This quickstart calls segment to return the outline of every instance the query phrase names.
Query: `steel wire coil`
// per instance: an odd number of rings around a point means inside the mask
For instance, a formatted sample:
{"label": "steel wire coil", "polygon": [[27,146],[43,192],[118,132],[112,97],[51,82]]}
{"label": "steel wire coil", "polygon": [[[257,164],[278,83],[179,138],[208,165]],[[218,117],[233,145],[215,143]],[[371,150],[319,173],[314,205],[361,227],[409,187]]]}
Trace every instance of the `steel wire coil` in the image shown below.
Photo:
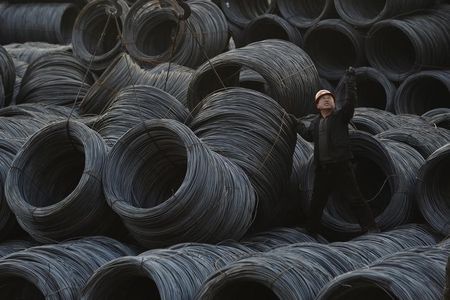
{"label": "steel wire coil", "polygon": [[108,145],[113,146],[119,138],[125,134],[128,130],[142,122],[153,119],[172,119],[177,120],[182,123],[189,123],[191,117],[189,112],[185,106],[172,96],[158,88],[142,85],[128,86],[119,92],[106,112],[94,124],[93,129],[100,133]]}
{"label": "steel wire coil", "polygon": [[196,67],[213,57],[221,53],[226,49],[229,40],[228,25],[225,17],[220,9],[213,2],[206,0],[191,0],[186,2],[191,10],[191,15],[185,20],[179,20],[178,17],[181,13],[181,9],[174,0],[154,0],[150,1],[144,0],[138,0],[131,8],[126,17],[123,34],[125,47],[130,55],[142,65],[154,66],[160,63],[170,61],[190,67]]}
{"label": "steel wire coil", "polygon": [[29,65],[27,62],[14,58],[13,57],[13,61],[15,68],[16,82],[17,80],[17,78],[23,78],[24,75]]}
{"label": "steel wire coil", "polygon": [[358,67],[363,66],[366,62],[364,43],[364,38],[361,32],[354,28],[350,25],[339,19],[326,19],[309,28],[304,35],[304,50],[308,53],[315,64],[320,76],[330,80],[339,80],[344,74],[346,69],[350,66]]}
{"label": "steel wire coil", "polygon": [[89,72],[84,65],[70,54],[66,52],[57,52],[45,55],[36,60],[28,66],[27,70],[22,79],[20,91],[16,99],[16,104],[25,103],[39,103],[72,106],[77,102],[81,101],[88,91],[92,84],[95,82],[96,76]]}
{"label": "steel wire coil", "polygon": [[332,0],[306,1],[308,0],[278,0],[277,5],[280,11],[282,17],[289,22],[299,28],[306,29],[317,24],[320,20],[336,17],[337,15],[334,5],[334,1]]}
{"label": "steel wire coil", "polygon": [[450,150],[450,145],[447,144],[434,152],[427,160],[420,170],[418,176],[416,190],[417,200],[420,211],[428,223],[436,230],[444,235],[448,235],[450,232],[450,222],[448,215],[450,207],[449,207],[446,195],[448,189],[448,185],[444,181],[445,176],[447,176]]}
{"label": "steel wire coil", "polygon": [[1,258],[10,254],[24,250],[31,247],[35,245],[35,243],[29,240],[8,240],[10,241],[5,241],[0,243],[0,258]]}
{"label": "steel wire coil", "polygon": [[276,1],[264,0],[243,0],[245,1],[237,0],[219,0],[222,10],[229,21],[239,27],[244,28],[255,18],[261,15],[275,12],[276,8]]}
{"label": "steel wire coil", "polygon": [[431,128],[417,127],[405,127],[401,128],[397,128],[388,130],[377,135],[378,138],[385,139],[390,139],[407,144],[415,149],[426,159],[439,148],[449,143],[450,139],[450,133],[448,130],[444,130],[440,128],[436,128],[432,127]]}
{"label": "steel wire coil", "polygon": [[77,111],[67,107],[61,106],[52,105],[34,104],[21,104],[19,105],[14,105],[10,106],[0,109],[0,117],[9,117],[35,119],[46,121],[50,121],[67,119],[67,117],[71,114],[74,118],[78,117]]}
{"label": "steel wire coil", "polygon": [[244,28],[242,28],[236,25],[229,21],[228,20],[228,25],[229,33],[231,37],[228,46],[229,50],[240,48],[246,45],[245,40],[244,32]]}
{"label": "steel wire coil", "polygon": [[72,36],[73,51],[75,56],[82,62],[92,70],[101,71],[105,70],[109,65],[122,50],[121,33],[129,8],[126,2],[122,0],[95,0],[87,4],[80,12],[74,24]]}
{"label": "steel wire coil", "polygon": [[364,1],[364,2],[352,0],[334,0],[337,13],[345,21],[353,25],[360,27],[369,27],[379,21],[390,18],[396,18],[397,16],[415,12],[419,9],[429,7],[435,4],[436,1],[432,0],[408,0],[374,1]]}
{"label": "steel wire coil", "polygon": [[258,197],[258,210],[253,228],[261,229],[276,225],[286,204],[280,197],[287,186],[292,168],[292,159],[295,147],[296,137],[295,127],[292,120],[277,102],[269,97],[256,91],[240,88],[232,88],[215,93],[204,99],[193,113],[193,120],[190,126],[198,137],[214,151],[228,158],[242,168],[249,177]]}
{"label": "steel wire coil", "polygon": [[437,114],[438,113],[435,114],[431,117],[426,117],[424,114],[425,117],[432,125],[443,129],[450,130],[450,110],[449,112]]}
{"label": "steel wire coil", "polygon": [[[387,140],[379,140],[364,132],[356,131],[351,133],[350,138],[352,151],[354,155],[354,171],[363,197],[368,201],[374,215],[377,225],[384,231],[412,221],[416,216],[414,190],[415,181],[419,169],[424,162],[424,158],[413,148],[405,144]],[[358,234],[361,230],[354,215],[350,213],[350,209],[347,203],[336,194],[332,195],[322,217],[322,223],[328,232],[326,236],[331,235],[339,239]],[[308,196],[302,206],[303,210],[308,211],[313,185],[313,170],[311,161],[309,165],[308,177],[304,178]]]}
{"label": "steel wire coil", "polygon": [[256,71],[266,80],[269,89],[267,93],[283,107],[288,112],[298,116],[307,114],[314,111],[312,100],[319,86],[319,77],[313,62],[305,52],[295,45],[289,42],[280,40],[267,40],[253,43],[243,48],[232,50],[212,58],[209,62],[204,64],[197,69],[189,86],[188,99],[188,105],[191,110],[195,108],[202,99],[209,94],[226,86],[234,86],[238,85],[240,71],[242,67]]}
{"label": "steel wire coil", "polygon": [[303,39],[300,31],[284,19],[276,15],[269,14],[265,14],[253,19],[245,28],[243,33],[245,38],[246,44],[269,39],[276,39],[285,40],[293,43],[302,48],[303,43]]}
{"label": "steel wire coil", "polygon": [[[369,67],[361,67],[359,68],[355,68],[356,76],[358,101],[355,103],[355,107],[372,107],[392,112],[394,111],[394,101],[397,89],[395,85],[382,73],[376,69]],[[345,94],[345,78],[343,77],[336,88],[337,106],[340,107]]]}
{"label": "steel wire coil", "polygon": [[111,102],[119,91],[123,88],[129,86],[141,84],[147,84],[150,80],[150,75],[148,71],[142,69],[133,61],[129,55],[123,53],[118,56],[103,73],[95,83],[90,88],[80,105],[80,111],[82,115],[100,114],[108,109]]}
{"label": "steel wire coil", "polygon": [[268,86],[266,81],[265,80],[261,75],[252,70],[248,69],[244,69],[240,72],[239,77],[239,86],[245,88],[251,89],[265,94],[268,90]]}
{"label": "steel wire coil", "polygon": [[248,254],[244,251],[226,246],[217,246],[202,244],[181,244],[170,249],[152,250],[135,257],[126,257],[117,259],[101,267],[89,281],[84,289],[82,299],[97,299],[105,297],[112,300],[127,297],[134,299],[142,299],[148,297],[163,299],[193,299],[201,284],[209,275],[224,266]]}
{"label": "steel wire coil", "polygon": [[348,300],[359,299],[365,295],[370,294],[373,299],[441,299],[445,284],[445,265],[450,251],[441,248],[429,247],[397,253],[381,260],[371,265],[367,268],[359,269],[337,277],[323,288],[317,298],[321,300],[330,299],[344,299]]}
{"label": "steel wire coil", "polygon": [[421,115],[430,110],[437,108],[441,108],[445,107],[450,108],[448,101],[450,98],[450,71],[423,71],[414,74],[405,79],[399,87],[394,101],[396,113],[401,114],[406,114],[404,113]]}
{"label": "steel wire coil", "polygon": [[5,48],[0,45],[0,90],[1,88],[0,95],[0,108],[9,105],[13,96],[15,80],[16,78],[16,74],[14,62],[12,58]]}
{"label": "steel wire coil", "polygon": [[25,42],[38,41],[56,44],[70,44],[72,36],[72,28],[79,11],[78,7],[72,4],[66,3],[27,3],[25,4],[0,4],[0,44],[8,44],[16,42]]}
{"label": "steel wire coil", "polygon": [[0,260],[0,296],[4,299],[48,299],[73,300],[80,299],[82,289],[89,278],[99,267],[114,259],[123,256],[136,254],[132,249],[112,239],[104,237],[91,237],[57,244],[35,247],[9,255]]}
{"label": "steel wire coil", "polygon": [[63,240],[71,237],[119,231],[120,227],[114,228],[116,218],[106,203],[102,189],[101,174],[106,158],[108,148],[100,136],[94,131],[77,121],[63,121],[48,125],[30,138],[21,149],[17,155],[9,171],[5,185],[5,193],[8,204],[16,216],[20,226],[36,240],[45,242],[57,240]]}
{"label": "steel wire coil", "polygon": [[446,21],[450,18],[450,5],[444,5],[434,9],[430,9],[418,14],[407,16],[400,19],[385,20],[377,23],[371,27],[366,40],[366,55],[370,65],[384,73],[390,79],[396,81],[402,81],[411,75],[424,69],[445,68],[450,66],[450,57],[447,50],[450,46],[450,36],[447,34],[450,30],[450,23]]}
{"label": "steel wire coil", "polygon": [[137,125],[120,138],[111,150],[104,171],[103,184],[108,203],[120,217],[132,235],[145,247],[152,248],[165,246],[183,242],[217,242],[228,239],[240,239],[247,231],[253,220],[256,207],[256,200],[253,188],[245,173],[231,161],[212,151],[206,144],[199,140],[189,128],[175,120],[152,120]]}
{"label": "steel wire coil", "polygon": [[55,52],[67,52],[71,53],[72,49],[72,45],[56,45],[40,42],[29,42],[25,43],[16,43],[3,46],[11,56],[15,59],[25,62],[29,64],[44,55]]}

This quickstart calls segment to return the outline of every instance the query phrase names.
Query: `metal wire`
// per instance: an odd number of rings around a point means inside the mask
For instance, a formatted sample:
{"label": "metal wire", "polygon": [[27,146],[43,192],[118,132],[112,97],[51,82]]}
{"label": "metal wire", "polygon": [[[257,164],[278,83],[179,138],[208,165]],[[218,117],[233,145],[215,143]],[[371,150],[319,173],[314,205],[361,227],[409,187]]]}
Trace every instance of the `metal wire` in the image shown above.
{"label": "metal wire", "polygon": [[50,54],[44,55],[30,64],[22,79],[20,91],[16,99],[16,103],[39,103],[72,106],[74,102],[82,99],[86,94],[91,86],[96,81],[96,76],[89,72],[84,65],[70,54],[66,52],[55,52]]}
{"label": "metal wire", "polygon": [[179,101],[169,94],[157,88],[143,85],[135,85],[122,89],[116,96],[107,110],[94,125],[93,129],[100,133],[108,145],[113,146],[119,138],[125,134],[130,129],[144,120],[161,119],[172,119],[177,120],[182,123],[189,123],[190,119],[190,113]]}
{"label": "metal wire", "polygon": [[246,44],[269,39],[277,39],[289,41],[298,46],[302,47],[303,43],[303,39],[300,31],[284,19],[276,15],[269,14],[265,14],[253,19],[245,28],[244,32],[243,32]]}
{"label": "metal wire", "polygon": [[364,42],[364,37],[362,33],[347,23],[339,19],[326,19],[307,29],[309,30],[304,34],[304,48],[314,62],[321,77],[332,80],[339,80],[344,74],[349,65],[355,67],[366,65]]}
{"label": "metal wire", "polygon": [[9,105],[12,99],[14,90],[14,86],[16,74],[14,62],[12,58],[5,48],[0,45],[0,104],[0,108]]}
{"label": "metal wire", "polygon": [[305,52],[290,42],[279,40],[267,40],[253,43],[243,48],[232,50],[212,58],[209,62],[204,64],[197,69],[189,86],[188,105],[191,110],[195,108],[202,99],[209,94],[226,86],[237,86],[241,68],[250,69],[260,74],[265,80],[269,88],[268,95],[281,104],[286,111],[297,116],[304,115],[314,111],[312,100],[319,86],[318,74],[313,62]]}
{"label": "metal wire", "polygon": [[72,41],[74,54],[81,61],[92,70],[101,71],[105,70],[122,50],[122,42],[119,34],[125,21],[125,18],[129,10],[127,3],[122,0],[95,0],[84,6],[75,22],[73,29]]}
{"label": "metal wire", "polygon": [[101,137],[94,131],[82,124],[74,121],[61,121],[45,127],[28,140],[16,157],[9,171],[5,186],[5,193],[8,204],[16,216],[21,227],[31,235],[34,239],[45,242],[66,239],[70,237],[116,232],[121,228],[115,225],[115,218],[107,205],[103,195],[101,177],[102,168],[106,159],[107,147]]}
{"label": "metal wire", "polygon": [[450,232],[450,224],[448,216],[449,210],[446,194],[448,193],[448,185],[442,180],[447,177],[450,151],[450,146],[446,145],[434,152],[427,160],[420,170],[418,177],[416,191],[416,195],[420,211],[429,224],[436,230],[444,235],[448,235]]}
{"label": "metal wire", "polygon": [[197,67],[208,59],[221,53],[226,49],[229,38],[227,21],[220,9],[210,1],[204,0],[193,0],[186,2],[192,13],[186,21],[178,20],[181,10],[174,0],[151,0],[140,0],[133,5],[126,18],[123,37],[128,53],[141,64],[153,66],[163,62],[171,61],[178,64],[190,67]]}
{"label": "metal wire", "polygon": [[259,74],[252,70],[248,69],[244,69],[240,72],[239,77],[239,86],[245,88],[251,89],[263,93],[267,93],[268,89],[268,86],[264,78]]}
{"label": "metal wire", "polygon": [[[359,68],[355,68],[357,87],[358,101],[354,106],[361,107],[372,107],[387,111],[394,112],[394,100],[397,89],[395,85],[381,72],[376,69],[369,67],[361,67]],[[344,97],[345,78],[343,77],[336,88],[337,105],[339,108],[342,104],[341,102]]]}
{"label": "metal wire", "polygon": [[0,4],[0,18],[1,22],[0,31],[0,44],[8,44],[16,42],[25,42],[38,41],[56,44],[70,44],[72,36],[72,28],[80,8],[75,5],[67,3],[26,3],[24,4]]}
{"label": "metal wire", "polygon": [[93,237],[70,241],[59,244],[34,247],[9,255],[0,260],[0,298],[5,299],[40,299],[73,300],[80,299],[82,289],[89,278],[99,267],[114,259],[123,256],[137,254],[131,248],[112,239],[104,237]]}
{"label": "metal wire", "polygon": [[27,43],[19,44],[15,43],[4,46],[8,53],[14,58],[29,64],[44,55],[55,52],[71,52],[72,48],[71,45],[56,45],[39,42],[25,42]]}
{"label": "metal wire", "polygon": [[312,26],[313,26],[323,19],[328,19],[336,17],[337,15],[334,5],[334,0],[321,0],[317,1],[299,0],[278,0],[277,5],[280,11],[282,17],[298,28],[307,29]]}
{"label": "metal wire", "polygon": [[424,71],[416,73],[410,76],[403,81],[399,88],[395,98],[395,111],[399,114],[406,114],[404,113],[421,115],[432,109],[444,107],[450,108],[450,106],[446,100],[450,98],[450,71],[441,71]]}
{"label": "metal wire", "polygon": [[216,2],[220,2],[220,6],[229,21],[239,27],[244,28],[251,22],[251,20],[261,15],[274,12],[276,8],[276,1],[262,0],[219,0]]}
{"label": "metal wire", "polygon": [[204,99],[193,113],[194,118],[190,126],[197,136],[214,151],[228,158],[241,167],[249,177],[258,197],[258,210],[254,226],[260,229],[275,225],[279,220],[279,213],[284,210],[285,204],[279,197],[287,186],[292,168],[292,161],[296,140],[296,133],[294,129],[293,121],[286,113],[279,104],[267,96],[256,91],[240,88],[232,88],[215,93]]}
{"label": "metal wire", "polygon": [[369,1],[341,0],[335,0],[336,11],[342,19],[351,24],[360,27],[368,27],[384,19],[395,18],[399,15],[405,15],[409,13],[412,13],[421,8],[425,8],[434,5],[436,1],[430,0],[402,0],[380,1]]}
{"label": "metal wire", "polygon": [[443,20],[450,19],[450,5],[442,5],[442,6],[424,11],[419,14],[407,16],[400,19],[385,20],[377,23],[370,29],[366,43],[366,55],[371,66],[381,71],[390,79],[396,81],[402,81],[411,75],[425,68],[448,68],[450,65],[450,58],[448,54],[448,48],[450,44],[450,37],[447,35],[450,30],[450,23]]}
{"label": "metal wire", "polygon": [[1,243],[0,244],[0,257],[3,257],[16,252],[24,250],[31,247],[35,245],[35,243],[31,241],[27,240],[8,240],[10,241],[5,241]]}
{"label": "metal wire", "polygon": [[195,242],[217,242],[228,239],[239,239],[246,233],[252,222],[256,204],[255,193],[245,173],[232,162],[209,149],[204,143],[199,140],[189,128],[174,120],[153,120],[139,124],[122,136],[111,150],[105,167],[103,180],[105,194],[109,204],[120,217],[132,235],[144,246],[150,248],[160,247],[188,241]]}

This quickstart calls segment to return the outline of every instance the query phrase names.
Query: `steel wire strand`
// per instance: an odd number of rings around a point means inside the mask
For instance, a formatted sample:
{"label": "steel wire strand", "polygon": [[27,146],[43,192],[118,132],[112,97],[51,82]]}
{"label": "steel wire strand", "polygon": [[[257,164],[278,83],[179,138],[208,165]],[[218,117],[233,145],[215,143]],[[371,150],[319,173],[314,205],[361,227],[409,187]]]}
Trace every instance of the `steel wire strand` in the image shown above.
{"label": "steel wire strand", "polygon": [[341,0],[334,0],[336,11],[343,20],[353,25],[360,27],[369,27],[381,20],[390,18],[394,18],[400,15],[405,15],[413,13],[419,9],[429,7],[435,4],[436,1],[432,0],[401,0],[379,1],[369,1]]}
{"label": "steel wire strand", "polygon": [[448,171],[450,148],[450,146],[447,144],[434,152],[427,160],[420,170],[418,175],[416,191],[418,205],[421,212],[427,222],[436,230],[444,235],[448,235],[450,232],[450,221],[448,216],[449,214],[450,207],[446,196],[448,192],[448,185],[443,181]]}
{"label": "steel wire strand", "polygon": [[334,5],[334,0],[320,0],[316,1],[298,0],[278,0],[277,5],[283,18],[295,26],[302,29],[307,29],[312,26],[316,25],[320,20],[336,17],[337,15]]}
{"label": "steel wire strand", "polygon": [[303,43],[303,39],[300,31],[288,22],[282,18],[276,15],[264,14],[254,19],[246,26],[243,34],[245,38],[246,44],[269,39],[276,39],[285,40],[293,43],[302,48]]}
{"label": "steel wire strand", "polygon": [[448,258],[449,251],[445,249],[432,247],[424,247],[394,254],[379,261],[374,263],[367,268],[359,269],[337,277],[323,288],[317,298],[321,300],[330,299],[344,299],[348,300],[361,299],[362,295],[371,295],[372,299],[388,300],[389,299],[441,299],[445,284],[445,264]]}
{"label": "steel wire strand", "polygon": [[433,153],[441,147],[449,143],[450,141],[450,136],[449,131],[438,128],[430,127],[432,128],[416,127],[406,127],[402,128],[397,128],[388,130],[377,135],[377,138],[394,140],[400,142],[407,144],[415,149],[426,159]]}
{"label": "steel wire strand", "polygon": [[445,131],[449,131],[450,129],[450,110],[449,112],[441,113],[436,113],[431,117],[427,117],[424,115],[427,120],[434,126],[443,129],[445,129]]}
{"label": "steel wire strand", "polygon": [[364,108],[360,107],[355,109],[355,114],[352,120],[352,124],[356,129],[375,135],[391,129],[400,128],[408,124],[401,124],[398,117],[392,113],[382,110],[375,108]]}
{"label": "steel wire strand", "polygon": [[448,49],[450,46],[450,37],[448,33],[450,30],[450,24],[448,20],[450,17],[450,5],[443,5],[436,8],[423,11],[419,14],[408,16],[398,19],[385,20],[377,23],[371,27],[366,40],[366,55],[370,65],[384,73],[390,79],[394,81],[403,81],[409,76],[424,69],[448,69],[450,65],[450,58],[448,54]]}
{"label": "steel wire strand", "polygon": [[394,102],[395,106],[395,110],[397,114],[406,114],[404,113],[421,115],[430,110],[437,108],[450,108],[450,103],[448,103],[448,99],[450,99],[450,70],[448,71],[424,71],[413,74],[404,80],[398,89]]}
{"label": "steel wire strand", "polygon": [[13,59],[10,55],[5,48],[0,45],[0,89],[1,87],[0,96],[0,107],[8,106],[11,102],[13,96],[14,90],[14,86],[16,77],[16,73],[15,66]]}
{"label": "steel wire strand", "polygon": [[221,10],[211,1],[201,0],[192,0],[185,2],[191,8],[191,15],[185,20],[179,20],[181,10],[174,0],[154,1],[140,0],[133,5],[125,21],[123,37],[125,46],[129,54],[142,65],[154,66],[160,63],[169,61],[190,67],[196,67],[205,62],[209,58],[222,53],[227,47],[229,38],[227,21]]}
{"label": "steel wire strand", "polygon": [[280,214],[286,206],[286,202],[281,200],[280,196],[287,186],[292,168],[292,161],[296,140],[296,135],[292,119],[288,116],[281,106],[272,99],[265,95],[255,91],[241,88],[231,88],[211,95],[203,100],[193,113],[193,120],[190,126],[199,138],[214,151],[228,158],[242,168],[249,177],[258,197],[258,209],[254,225],[255,228],[261,229],[280,224]]}
{"label": "steel wire strand", "polygon": [[245,47],[229,51],[215,57],[197,69],[189,86],[188,99],[188,106],[191,110],[195,108],[201,100],[209,94],[225,87],[238,85],[240,71],[242,67],[256,71],[264,78],[268,86],[267,94],[279,103],[288,112],[298,116],[307,114],[314,111],[312,100],[319,86],[319,77],[313,62],[305,52],[295,45],[289,42],[280,40],[266,40],[253,43]]}
{"label": "steel wire strand", "polygon": [[74,24],[72,37],[73,51],[76,57],[92,70],[99,71],[105,70],[115,58],[119,55],[122,50],[122,42],[120,36],[120,32],[124,25],[125,18],[129,10],[127,3],[122,0],[97,0],[88,3],[81,11]]}
{"label": "steel wire strand", "polygon": [[8,44],[16,42],[25,42],[38,41],[56,44],[70,44],[72,36],[72,28],[80,9],[75,5],[68,3],[26,3],[24,4],[0,4],[0,18],[1,22],[0,31],[0,44]]}
{"label": "steel wire strand", "polygon": [[177,120],[182,123],[189,123],[191,118],[189,112],[185,106],[172,96],[160,89],[154,87],[142,85],[135,85],[124,88],[118,93],[108,109],[94,124],[93,129],[99,132],[109,146],[113,146],[119,138],[125,134],[130,129],[144,120],[161,119],[172,119]]}
{"label": "steel wire strand", "polygon": [[122,256],[137,254],[130,248],[112,239],[104,237],[91,237],[57,244],[35,247],[9,255],[0,260],[0,294],[3,299],[49,299],[72,300],[79,299],[82,289],[92,274],[101,266],[112,260]]}
{"label": "steel wire strand", "polygon": [[145,247],[152,248],[176,244],[182,242],[217,242],[228,239],[240,239],[247,231],[253,221],[256,205],[255,194],[250,182],[244,172],[232,162],[209,149],[207,145],[199,140],[189,128],[175,120],[154,120],[139,124],[120,138],[109,153],[108,161],[104,170],[103,184],[108,203],[120,217],[133,236]]}
{"label": "steel wire strand", "polygon": [[[350,136],[351,146],[354,157],[354,169],[359,188],[364,198],[368,201],[378,226],[384,231],[412,221],[415,214],[414,186],[417,173],[424,161],[423,157],[413,148],[405,144],[385,140],[381,141],[364,132],[352,132]],[[337,195],[332,195],[322,217],[322,222],[328,233],[336,238],[345,238],[360,233],[361,229],[354,215],[350,213],[350,206]],[[313,185],[313,175],[312,161],[309,165],[308,176],[304,179],[308,188],[306,201],[302,205],[303,210],[308,211]]]}
{"label": "steel wire strand", "polygon": [[426,118],[426,119],[435,117],[436,115],[445,114],[443,113],[448,113],[450,112],[450,108],[440,107],[441,108],[436,108],[428,111],[423,114],[422,113],[422,117]]}
{"label": "steel wire strand", "polygon": [[44,55],[55,52],[66,52],[71,53],[72,49],[72,45],[56,45],[40,42],[27,42],[25,43],[15,43],[3,46],[7,51],[13,58],[30,64],[37,59]]}
{"label": "steel wire strand", "polygon": [[347,242],[335,242],[328,245],[331,247],[337,249],[356,262],[357,262],[359,268],[366,266],[384,257],[404,250],[421,246],[432,246],[436,245],[440,238],[427,226],[415,224],[408,224],[383,233],[369,234],[364,235]]}
{"label": "steel wire strand", "polygon": [[6,196],[8,204],[18,219],[19,225],[35,239],[43,242],[66,239],[71,237],[119,231],[120,227],[115,225],[116,218],[106,203],[102,192],[101,172],[106,159],[107,151],[107,146],[98,134],[81,123],[74,121],[63,121],[48,125],[31,137],[25,144],[17,155],[9,171],[5,185]]}
{"label": "steel wire strand", "polygon": [[228,20],[236,26],[243,28],[255,18],[261,15],[275,12],[276,8],[276,1],[260,0],[219,0],[221,8]]}
{"label": "steel wire strand", "polygon": [[[382,73],[376,69],[369,67],[361,67],[359,68],[355,68],[356,76],[358,101],[355,104],[356,107],[372,107],[391,112],[394,112],[394,101],[397,89],[395,85]],[[336,87],[337,106],[340,107],[344,98],[345,86],[345,80],[343,76]]]}
{"label": "steel wire strand", "polygon": [[0,243],[0,258],[2,258],[8,255],[24,250],[33,246],[35,246],[35,243],[30,240],[7,240],[9,241],[4,241]]}
{"label": "steel wire strand", "polygon": [[147,85],[151,80],[151,74],[146,70],[141,69],[131,58],[129,55],[124,53],[115,58],[115,59],[91,87],[86,94],[80,105],[80,111],[82,115],[100,114],[108,109],[111,102],[119,91],[123,88],[129,86],[141,84]]}
{"label": "steel wire strand", "polygon": [[341,79],[345,72],[346,68],[350,66],[358,67],[366,64],[364,38],[362,32],[354,28],[350,25],[339,19],[326,19],[309,28],[304,35],[304,45],[303,49],[308,53],[315,64],[320,76],[330,80],[337,80]]}
{"label": "steel wire strand", "polygon": [[202,244],[182,244],[174,246],[170,249],[152,250],[135,257],[127,257],[115,260],[99,269],[91,278],[84,289],[82,299],[122,299],[126,297],[134,299],[147,299],[151,297],[155,299],[193,299],[196,293],[209,274],[213,273],[222,267],[242,257],[247,256],[248,252],[228,246],[217,246]]}
{"label": "steel wire strand", "polygon": [[22,79],[20,91],[16,99],[16,104],[25,103],[39,103],[72,106],[74,102],[81,100],[87,93],[89,89],[96,79],[96,76],[91,73],[85,68],[83,64],[70,54],[65,52],[55,52],[41,57],[28,66],[27,70]]}

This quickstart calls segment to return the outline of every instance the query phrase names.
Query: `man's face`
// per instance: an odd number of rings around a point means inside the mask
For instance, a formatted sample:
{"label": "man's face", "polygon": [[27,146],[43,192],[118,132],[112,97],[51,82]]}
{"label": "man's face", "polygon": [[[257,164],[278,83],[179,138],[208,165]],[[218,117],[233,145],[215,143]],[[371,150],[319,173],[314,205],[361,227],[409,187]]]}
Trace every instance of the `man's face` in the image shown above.
{"label": "man's face", "polygon": [[335,105],[334,98],[330,95],[325,95],[321,97],[320,97],[318,101],[316,102],[316,106],[318,110],[333,110],[335,109]]}

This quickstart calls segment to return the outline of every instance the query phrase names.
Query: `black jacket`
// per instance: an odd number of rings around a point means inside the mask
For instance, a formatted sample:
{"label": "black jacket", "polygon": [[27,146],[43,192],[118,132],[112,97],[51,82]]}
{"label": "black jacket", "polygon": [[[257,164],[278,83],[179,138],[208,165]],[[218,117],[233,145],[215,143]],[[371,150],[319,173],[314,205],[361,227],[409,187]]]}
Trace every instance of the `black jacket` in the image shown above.
{"label": "black jacket", "polygon": [[[333,162],[338,162],[352,159],[353,157],[351,150],[350,143],[348,125],[354,114],[354,104],[357,98],[356,83],[354,77],[350,76],[347,79],[345,90],[345,96],[341,109],[334,111],[328,118],[327,124],[328,128],[328,137],[329,154],[331,157]],[[314,154],[315,162],[317,165],[319,154],[319,124],[321,116],[320,114],[315,118],[313,119],[309,127],[307,127],[299,120],[297,123],[297,130],[300,135],[307,140],[314,143]]]}

